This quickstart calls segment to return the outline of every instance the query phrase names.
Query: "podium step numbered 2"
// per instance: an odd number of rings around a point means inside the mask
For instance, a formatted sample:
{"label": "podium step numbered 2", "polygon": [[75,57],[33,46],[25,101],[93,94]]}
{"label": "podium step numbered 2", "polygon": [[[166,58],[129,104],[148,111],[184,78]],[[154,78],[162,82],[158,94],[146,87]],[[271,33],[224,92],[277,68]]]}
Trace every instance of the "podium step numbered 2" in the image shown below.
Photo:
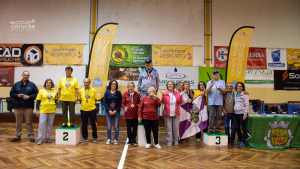
{"label": "podium step numbered 2", "polygon": [[228,145],[228,136],[226,134],[222,133],[220,134],[222,135],[218,135],[214,133],[210,135],[206,132],[204,132],[203,135],[203,141],[206,145],[211,146],[221,146]]}
{"label": "podium step numbered 2", "polygon": [[74,128],[66,127],[67,128],[58,127],[56,130],[56,144],[71,145],[75,145],[79,143],[81,138],[81,127],[79,126],[75,126]]}

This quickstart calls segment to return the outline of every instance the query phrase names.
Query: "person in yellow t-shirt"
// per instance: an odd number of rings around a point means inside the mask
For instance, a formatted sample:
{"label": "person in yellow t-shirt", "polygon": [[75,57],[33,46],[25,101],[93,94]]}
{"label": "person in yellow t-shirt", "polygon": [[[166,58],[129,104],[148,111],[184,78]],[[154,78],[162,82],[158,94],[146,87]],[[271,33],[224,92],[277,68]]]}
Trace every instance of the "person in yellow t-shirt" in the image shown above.
{"label": "person in yellow t-shirt", "polygon": [[[205,82],[201,81],[198,83],[198,89],[200,90],[196,90],[194,95],[194,99],[195,99],[199,96],[204,96],[205,94],[206,104],[208,104],[208,99],[206,91],[205,93],[206,86]],[[198,141],[199,143],[201,136],[201,130],[200,132],[196,134],[196,141]],[[207,132],[207,128],[206,127],[203,131],[203,132]],[[207,107],[207,112],[208,110],[208,105]]]}
{"label": "person in yellow t-shirt", "polygon": [[70,113],[70,118],[71,128],[74,128],[75,110],[75,106],[78,100],[78,96],[79,86],[77,79],[71,76],[73,71],[73,68],[69,66],[68,65],[65,69],[66,76],[61,78],[58,85],[58,97],[57,104],[59,104],[61,103],[63,115],[63,119],[64,125],[62,126],[63,128],[68,127],[68,110]]}
{"label": "person in yellow t-shirt", "polygon": [[97,142],[97,134],[96,119],[97,117],[96,112],[97,114],[96,108],[97,94],[95,89],[90,87],[90,80],[89,78],[85,78],[84,81],[84,88],[83,88],[79,91],[78,100],[82,101],[81,102],[81,112],[82,130],[82,134],[83,140],[82,138],[81,142],[87,142],[88,140],[88,129],[87,131],[88,118],[89,116],[90,120],[92,129],[93,142]]}
{"label": "person in yellow t-shirt", "polygon": [[54,84],[52,80],[51,79],[47,79],[44,84],[44,88],[40,90],[36,98],[37,102],[36,107],[36,116],[39,117],[39,122],[38,135],[37,144],[39,145],[43,143],[41,142],[45,139],[46,142],[51,143],[50,136],[51,138],[51,133],[56,110],[55,100],[57,100],[57,94],[56,90],[52,89],[54,88]]}

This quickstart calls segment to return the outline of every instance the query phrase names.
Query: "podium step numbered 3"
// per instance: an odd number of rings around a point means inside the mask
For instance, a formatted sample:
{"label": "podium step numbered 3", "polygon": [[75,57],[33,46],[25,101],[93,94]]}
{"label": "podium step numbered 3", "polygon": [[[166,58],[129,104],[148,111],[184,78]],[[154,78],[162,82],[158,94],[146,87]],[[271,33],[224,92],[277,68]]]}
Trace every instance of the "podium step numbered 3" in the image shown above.
{"label": "podium step numbered 3", "polygon": [[67,128],[58,127],[56,130],[56,144],[69,145],[75,145],[79,143],[81,138],[81,127],[79,126],[75,126],[74,128],[66,127]]}
{"label": "podium step numbered 3", "polygon": [[221,146],[228,145],[228,136],[226,134],[222,133],[220,134],[222,135],[218,135],[214,133],[210,135],[206,132],[204,132],[203,135],[203,141],[206,145],[211,146]]}

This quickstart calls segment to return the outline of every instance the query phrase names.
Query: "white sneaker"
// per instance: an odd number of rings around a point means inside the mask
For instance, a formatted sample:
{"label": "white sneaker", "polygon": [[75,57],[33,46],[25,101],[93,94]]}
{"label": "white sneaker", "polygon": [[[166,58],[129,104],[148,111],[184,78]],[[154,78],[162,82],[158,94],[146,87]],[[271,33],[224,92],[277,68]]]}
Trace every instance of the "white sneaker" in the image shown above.
{"label": "white sneaker", "polygon": [[150,148],[151,144],[146,144],[145,148],[147,149]]}
{"label": "white sneaker", "polygon": [[117,140],[114,140],[114,145],[117,145],[118,144]]}
{"label": "white sneaker", "polygon": [[111,143],[111,140],[109,138],[106,143],[107,145]]}
{"label": "white sneaker", "polygon": [[158,144],[157,143],[154,147],[158,148],[159,149],[162,147]]}
{"label": "white sneaker", "polygon": [[196,141],[199,142],[200,142],[200,138],[197,138]]}

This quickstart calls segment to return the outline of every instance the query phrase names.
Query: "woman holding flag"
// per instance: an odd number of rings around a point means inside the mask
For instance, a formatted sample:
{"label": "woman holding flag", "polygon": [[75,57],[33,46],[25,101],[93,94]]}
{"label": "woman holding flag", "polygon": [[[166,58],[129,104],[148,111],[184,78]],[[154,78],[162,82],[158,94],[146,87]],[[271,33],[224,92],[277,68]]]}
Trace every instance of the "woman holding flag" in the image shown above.
{"label": "woman holding flag", "polygon": [[[204,96],[206,101],[206,105],[208,103],[208,99],[206,91],[205,93],[206,86],[205,82],[201,81],[198,83],[198,89],[200,90],[196,90],[193,100],[194,100],[198,97],[200,96]],[[201,137],[201,130],[200,132],[196,134],[196,141],[199,142]],[[203,132],[207,132],[207,128],[206,127],[203,131]],[[208,106],[207,109],[208,111]]]}

